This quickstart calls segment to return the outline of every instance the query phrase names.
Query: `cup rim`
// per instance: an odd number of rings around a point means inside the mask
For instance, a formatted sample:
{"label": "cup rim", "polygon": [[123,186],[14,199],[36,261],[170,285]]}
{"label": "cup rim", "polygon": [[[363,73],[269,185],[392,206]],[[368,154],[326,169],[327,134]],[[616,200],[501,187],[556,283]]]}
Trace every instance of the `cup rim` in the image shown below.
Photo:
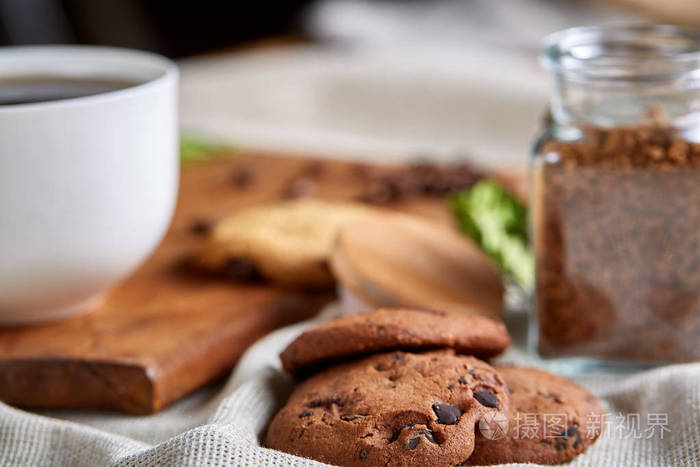
{"label": "cup rim", "polygon": [[21,56],[28,52],[35,55],[42,54],[51,55],[72,54],[99,55],[103,57],[113,57],[117,59],[132,59],[160,69],[158,76],[128,87],[89,95],[42,102],[34,102],[18,104],[0,105],[0,114],[33,111],[37,111],[62,107],[71,107],[104,103],[114,100],[146,92],[167,82],[177,81],[179,73],[177,65],[173,60],[161,55],[141,50],[107,46],[79,45],[21,45],[17,46],[0,47],[0,61],[8,53],[18,55],[18,61],[22,60]]}

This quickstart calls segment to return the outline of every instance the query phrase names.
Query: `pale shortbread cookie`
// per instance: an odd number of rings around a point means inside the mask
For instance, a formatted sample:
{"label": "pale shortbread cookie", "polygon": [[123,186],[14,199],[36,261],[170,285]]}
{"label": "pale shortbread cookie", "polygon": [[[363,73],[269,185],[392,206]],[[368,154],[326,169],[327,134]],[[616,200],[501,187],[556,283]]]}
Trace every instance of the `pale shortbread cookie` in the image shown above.
{"label": "pale shortbread cookie", "polygon": [[235,212],[218,223],[210,235],[208,242],[199,259],[199,265],[212,270],[223,271],[234,262],[249,262],[261,276],[275,282],[289,285],[309,287],[331,287],[334,283],[328,261],[335,238],[340,229],[356,220],[374,214],[376,210],[358,203],[304,199],[302,200],[286,201],[256,206]]}

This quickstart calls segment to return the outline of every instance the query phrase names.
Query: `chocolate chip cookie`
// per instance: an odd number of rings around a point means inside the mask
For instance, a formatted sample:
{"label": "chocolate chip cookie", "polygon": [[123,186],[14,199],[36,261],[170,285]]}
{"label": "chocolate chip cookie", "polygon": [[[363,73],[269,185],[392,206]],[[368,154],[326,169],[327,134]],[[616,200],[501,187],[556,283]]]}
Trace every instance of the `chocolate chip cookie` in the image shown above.
{"label": "chocolate chip cookie", "polygon": [[387,308],[361,314],[336,318],[303,333],[286,348],[281,355],[283,366],[287,371],[295,373],[308,373],[310,368],[314,368],[330,362],[371,353],[395,350],[413,350],[443,348],[452,348],[458,352],[484,358],[499,354],[510,345],[510,338],[503,323],[499,320],[473,315],[466,315],[452,312],[429,310],[391,309]]}
{"label": "chocolate chip cookie", "polygon": [[505,383],[502,378],[490,365],[473,357],[455,354],[451,349],[418,354],[401,352],[384,353],[332,367],[307,379],[294,391],[285,407],[275,416],[267,432],[266,443],[268,447],[335,465],[357,466],[449,466],[464,462],[473,452],[475,425],[483,416],[497,412],[508,413],[509,401]]}
{"label": "chocolate chip cookie", "polygon": [[316,287],[332,287],[334,282],[328,262],[332,246],[339,229],[355,220],[373,213],[373,209],[358,203],[325,201],[305,199],[256,206],[236,212],[219,222],[211,232],[207,244],[196,261],[198,265],[209,270],[224,272],[231,268],[238,270],[244,265],[253,273],[275,282],[293,286]]}
{"label": "chocolate chip cookie", "polygon": [[597,399],[587,391],[568,379],[538,369],[502,366],[496,368],[509,387],[511,417],[506,426],[498,424],[498,420],[484,418],[480,423],[473,454],[468,460],[468,465],[484,465],[527,462],[551,464],[568,461],[585,451],[600,435],[603,424],[603,411]]}

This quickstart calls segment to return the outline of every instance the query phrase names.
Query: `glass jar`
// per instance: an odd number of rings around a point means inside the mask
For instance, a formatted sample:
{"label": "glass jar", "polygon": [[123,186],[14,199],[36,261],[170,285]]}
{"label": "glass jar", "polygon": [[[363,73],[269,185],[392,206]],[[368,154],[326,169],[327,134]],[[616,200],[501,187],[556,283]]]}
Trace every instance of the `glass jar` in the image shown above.
{"label": "glass jar", "polygon": [[592,361],[653,363],[700,360],[700,135],[700,33],[668,26],[628,25],[568,29],[547,37],[542,50],[542,59],[553,75],[550,116],[536,145],[531,163],[532,189],[532,232],[536,261],[535,320],[532,329],[541,357],[586,357]]}

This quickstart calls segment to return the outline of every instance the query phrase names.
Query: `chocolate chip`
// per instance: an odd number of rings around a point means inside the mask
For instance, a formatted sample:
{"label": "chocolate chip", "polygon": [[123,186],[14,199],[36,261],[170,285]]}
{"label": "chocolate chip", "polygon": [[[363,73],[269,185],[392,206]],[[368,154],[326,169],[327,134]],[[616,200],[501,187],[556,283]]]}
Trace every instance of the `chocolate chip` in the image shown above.
{"label": "chocolate chip", "polygon": [[261,277],[256,267],[249,261],[243,258],[231,258],[226,262],[225,272],[228,277],[235,280],[250,281],[259,280]]}
{"label": "chocolate chip", "polygon": [[453,391],[456,387],[457,386],[451,384],[447,386],[447,389],[451,391]]}
{"label": "chocolate chip", "polygon": [[312,408],[325,407],[323,408],[330,409],[334,405],[341,407],[343,406],[343,404],[339,397],[331,397],[324,399],[317,399],[307,403],[307,407]]}
{"label": "chocolate chip", "polygon": [[436,423],[450,425],[455,424],[459,419],[462,413],[461,410],[456,407],[445,404],[433,404],[432,408],[435,413],[437,417]]}
{"label": "chocolate chip", "polygon": [[394,359],[397,360],[402,360],[404,358],[403,354],[399,353],[394,353],[393,356]]}
{"label": "chocolate chip", "polygon": [[407,449],[411,450],[415,449],[418,445],[420,441],[420,437],[414,437],[409,439],[407,445]]}
{"label": "chocolate chip", "polygon": [[361,196],[361,200],[374,204],[387,204],[399,201],[402,197],[401,191],[396,182],[387,178],[378,178],[372,180],[368,183],[366,185],[365,193]]}
{"label": "chocolate chip", "polygon": [[466,385],[467,383],[467,381],[465,377],[464,376],[460,376],[458,379],[458,383],[461,384]]}
{"label": "chocolate chip", "polygon": [[431,430],[427,429],[420,429],[419,428],[418,433],[422,435],[430,442],[434,444],[438,444],[436,440],[434,438],[433,433]]}
{"label": "chocolate chip", "polygon": [[488,391],[478,391],[474,393],[474,398],[482,405],[486,407],[495,408],[499,407],[499,401],[496,395]]}
{"label": "chocolate chip", "polygon": [[324,164],[318,161],[314,161],[306,165],[303,169],[303,173],[308,176],[313,178],[317,178],[321,176],[324,171]]}
{"label": "chocolate chip", "polygon": [[249,186],[252,182],[254,178],[254,173],[251,168],[247,167],[239,167],[233,174],[231,178],[233,184],[238,187],[244,187]]}
{"label": "chocolate chip", "polygon": [[360,453],[360,459],[364,460],[365,459],[368,457],[368,451],[366,449],[362,449]]}
{"label": "chocolate chip", "polygon": [[356,169],[357,174],[366,180],[364,194],[360,197],[369,203],[384,204],[400,201],[407,197],[416,195],[439,196],[470,187],[484,176],[466,164],[443,166],[427,163],[418,163],[406,167],[387,169],[377,169],[360,171]]}
{"label": "chocolate chip", "polygon": [[365,164],[361,164],[350,165],[350,169],[352,173],[356,178],[365,179],[368,177],[371,171],[370,167]]}
{"label": "chocolate chip", "polygon": [[291,183],[287,188],[285,192],[285,197],[288,198],[294,199],[310,197],[313,193],[315,191],[316,185],[314,181],[308,178],[300,178],[291,182]]}
{"label": "chocolate chip", "polygon": [[209,233],[213,227],[214,221],[210,219],[195,219],[192,223],[189,229],[191,233],[198,235],[203,235]]}
{"label": "chocolate chip", "polygon": [[413,427],[415,425],[411,424],[404,424],[394,431],[391,438],[389,439],[389,443],[391,443],[397,440],[401,433],[404,429]]}
{"label": "chocolate chip", "polygon": [[576,425],[572,425],[574,426],[569,426],[565,432],[565,436],[568,438],[574,437],[576,439],[575,440],[573,444],[573,448],[577,448],[581,446],[582,442],[578,428]]}
{"label": "chocolate chip", "polygon": [[361,418],[359,415],[344,415],[340,417],[341,420],[346,421],[352,421]]}
{"label": "chocolate chip", "polygon": [[303,418],[306,417],[311,416],[313,412],[309,411],[303,411],[299,416],[299,418]]}

